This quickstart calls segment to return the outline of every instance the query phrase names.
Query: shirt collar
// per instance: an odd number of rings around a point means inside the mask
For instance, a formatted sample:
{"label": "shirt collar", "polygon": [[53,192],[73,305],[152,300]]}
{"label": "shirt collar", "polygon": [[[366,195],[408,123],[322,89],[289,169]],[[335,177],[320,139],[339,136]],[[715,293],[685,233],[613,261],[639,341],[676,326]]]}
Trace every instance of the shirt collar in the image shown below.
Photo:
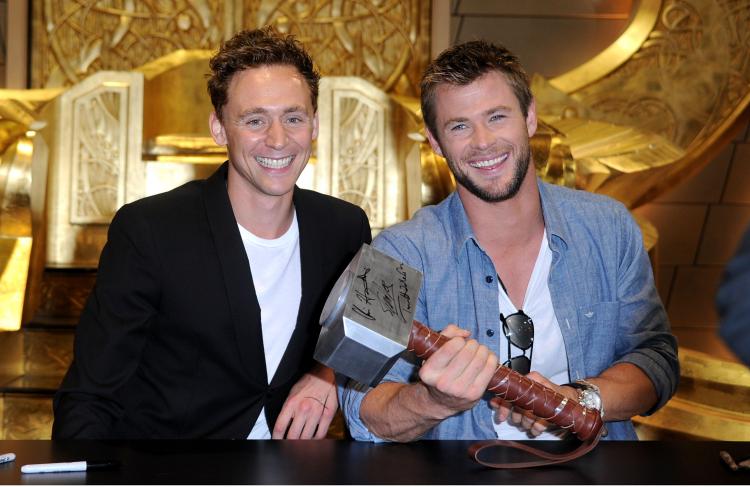
{"label": "shirt collar", "polygon": [[568,245],[567,243],[570,239],[565,217],[562,208],[564,202],[556,188],[549,184],[544,182],[538,177],[537,182],[540,196],[544,223],[551,249],[554,251],[560,249],[566,249]]}
{"label": "shirt collar", "polygon": [[468,220],[465,209],[457,191],[450,194],[446,200],[447,209],[449,218],[452,235],[454,258],[458,261],[463,253],[463,248],[469,240],[477,246],[475,235]]}
{"label": "shirt collar", "polygon": [[[566,249],[570,240],[562,209],[563,200],[551,185],[543,182],[539,177],[537,181],[541,202],[544,222],[550,246],[553,251]],[[474,233],[470,225],[462,202],[457,191],[453,191],[446,199],[444,203],[447,209],[452,233],[454,258],[458,261],[462,254],[464,246],[470,241],[478,246]]]}

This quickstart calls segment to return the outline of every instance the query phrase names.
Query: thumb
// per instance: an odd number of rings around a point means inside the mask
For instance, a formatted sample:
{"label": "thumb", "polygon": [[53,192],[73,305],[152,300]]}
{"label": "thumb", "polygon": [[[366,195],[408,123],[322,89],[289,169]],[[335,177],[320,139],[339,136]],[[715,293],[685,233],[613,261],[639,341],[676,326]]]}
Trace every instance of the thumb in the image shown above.
{"label": "thumb", "polygon": [[454,324],[450,324],[439,333],[449,338],[461,337],[462,338],[468,338],[472,333],[468,330],[463,329]]}

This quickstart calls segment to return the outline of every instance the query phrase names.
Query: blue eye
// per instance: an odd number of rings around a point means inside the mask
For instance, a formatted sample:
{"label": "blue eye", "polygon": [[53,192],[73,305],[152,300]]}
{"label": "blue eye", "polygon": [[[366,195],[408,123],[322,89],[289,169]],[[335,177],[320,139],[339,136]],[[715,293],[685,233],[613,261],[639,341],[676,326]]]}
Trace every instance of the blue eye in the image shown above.
{"label": "blue eye", "polygon": [[503,114],[495,114],[491,116],[490,121],[497,121],[505,118],[507,117]]}
{"label": "blue eye", "polygon": [[452,131],[459,131],[464,129],[467,128],[466,124],[460,123],[462,124],[456,124],[450,127],[449,130]]}

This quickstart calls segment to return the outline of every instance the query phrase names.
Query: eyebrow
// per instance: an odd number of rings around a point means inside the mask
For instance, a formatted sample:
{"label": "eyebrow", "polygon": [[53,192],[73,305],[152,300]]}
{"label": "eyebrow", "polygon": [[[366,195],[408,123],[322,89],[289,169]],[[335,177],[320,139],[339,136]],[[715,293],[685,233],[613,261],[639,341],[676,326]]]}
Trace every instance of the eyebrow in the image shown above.
{"label": "eyebrow", "polygon": [[[482,116],[487,116],[499,112],[508,112],[513,111],[511,107],[503,105],[499,105],[491,108],[482,112]],[[442,127],[447,127],[448,125],[458,123],[463,123],[469,121],[469,118],[465,117],[458,117],[447,120]]]}
{"label": "eyebrow", "polygon": [[497,112],[507,112],[512,111],[512,107],[504,105],[499,105],[497,106],[492,108],[485,111],[484,114],[487,115]]}
{"label": "eyebrow", "polygon": [[307,110],[302,106],[293,106],[284,110],[284,113],[303,112],[305,112],[305,114]]}
{"label": "eyebrow", "polygon": [[[260,114],[268,114],[269,110],[262,107],[258,107],[249,109],[241,113],[240,118],[246,118],[244,117]],[[283,112],[284,114],[301,112],[306,113],[306,109],[302,106],[297,105],[285,108]]]}

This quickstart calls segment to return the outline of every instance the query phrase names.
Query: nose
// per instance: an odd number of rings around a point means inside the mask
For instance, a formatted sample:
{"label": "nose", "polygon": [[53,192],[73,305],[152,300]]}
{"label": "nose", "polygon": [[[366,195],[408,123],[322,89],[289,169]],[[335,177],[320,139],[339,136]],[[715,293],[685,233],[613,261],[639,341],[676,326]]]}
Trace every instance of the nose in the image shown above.
{"label": "nose", "polygon": [[492,132],[487,128],[481,125],[477,125],[474,130],[472,141],[473,145],[478,149],[485,149],[491,146],[493,142]]}
{"label": "nose", "polygon": [[267,132],[266,143],[269,147],[276,149],[281,149],[286,145],[287,141],[287,135],[282,123],[279,121],[273,121]]}

